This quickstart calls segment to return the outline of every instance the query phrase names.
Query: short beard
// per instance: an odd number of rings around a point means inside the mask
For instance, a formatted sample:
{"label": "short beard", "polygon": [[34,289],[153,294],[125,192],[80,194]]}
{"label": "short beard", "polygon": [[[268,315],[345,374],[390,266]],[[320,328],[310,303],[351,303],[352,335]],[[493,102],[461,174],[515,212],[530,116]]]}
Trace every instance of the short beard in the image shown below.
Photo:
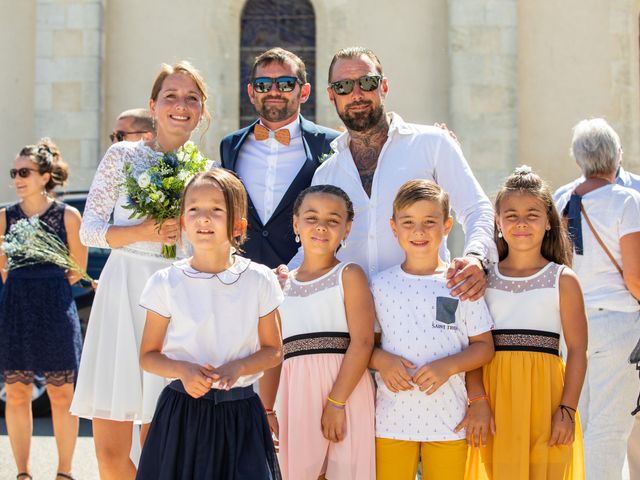
{"label": "short beard", "polygon": [[[270,122],[279,122],[290,118],[296,114],[298,110],[297,105],[295,109],[291,104],[290,100],[286,98],[266,95],[262,100],[259,106],[255,104],[256,111],[259,116]],[[272,105],[267,107],[264,103],[266,100],[274,98],[284,100],[284,104],[280,107]]]}
{"label": "short beard", "polygon": [[371,110],[363,112],[358,112],[351,114],[348,113],[348,107],[355,105],[360,105],[371,104],[371,102],[355,102],[346,106],[343,112],[338,111],[336,106],[336,110],[339,116],[348,130],[359,132],[367,131],[378,124],[384,114],[384,108],[381,104]]}

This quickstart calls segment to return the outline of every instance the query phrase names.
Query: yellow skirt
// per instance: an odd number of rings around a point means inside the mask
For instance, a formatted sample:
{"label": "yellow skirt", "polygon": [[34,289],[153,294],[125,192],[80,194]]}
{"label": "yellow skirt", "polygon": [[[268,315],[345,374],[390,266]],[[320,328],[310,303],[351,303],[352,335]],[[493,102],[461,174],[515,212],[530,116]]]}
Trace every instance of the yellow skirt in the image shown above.
{"label": "yellow skirt", "polygon": [[584,480],[584,472],[582,435],[578,414],[575,419],[575,442],[570,445],[548,447],[551,432],[552,416],[560,405],[564,382],[564,364],[560,357],[545,353],[522,351],[498,351],[493,359],[483,370],[484,383],[496,424],[496,435],[488,438],[486,447],[470,448],[466,478],[470,480]]}

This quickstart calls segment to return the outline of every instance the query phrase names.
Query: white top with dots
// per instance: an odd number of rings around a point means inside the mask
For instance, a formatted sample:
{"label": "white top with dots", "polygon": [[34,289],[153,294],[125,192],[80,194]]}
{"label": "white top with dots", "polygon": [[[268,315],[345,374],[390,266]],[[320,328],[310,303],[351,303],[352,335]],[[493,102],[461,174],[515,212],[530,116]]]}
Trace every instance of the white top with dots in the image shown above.
{"label": "white top with dots", "polygon": [[[408,274],[398,265],[382,272],[372,280],[372,290],[375,300],[377,318],[382,331],[381,346],[384,350],[408,359],[418,367],[459,352],[468,347],[469,338],[491,330],[494,325],[484,300],[475,302],[461,301],[451,296],[443,275],[421,276]],[[445,441],[465,438],[465,431],[455,433],[454,429],[464,416],[467,403],[465,377],[463,373],[454,375],[432,395],[427,395],[416,387],[412,390],[394,393],[387,389],[377,373],[376,428],[376,437],[414,441]]]}
{"label": "white top with dots", "polygon": [[[561,324],[559,306],[559,277],[564,267],[550,261],[547,265],[531,276],[525,277],[509,277],[501,274],[496,263],[487,278],[488,285],[485,295],[487,304],[496,324],[495,329],[518,329],[537,330],[559,334],[561,330]],[[517,294],[526,294],[525,298]]]}

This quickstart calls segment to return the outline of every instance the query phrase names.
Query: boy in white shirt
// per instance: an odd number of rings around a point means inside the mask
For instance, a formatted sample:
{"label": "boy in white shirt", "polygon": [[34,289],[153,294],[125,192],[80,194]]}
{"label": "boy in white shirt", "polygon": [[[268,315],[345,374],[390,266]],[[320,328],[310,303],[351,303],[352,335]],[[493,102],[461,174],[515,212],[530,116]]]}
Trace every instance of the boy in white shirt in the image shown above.
{"label": "boy in white shirt", "polygon": [[[371,365],[377,372],[378,389],[376,403],[376,471],[378,480],[414,480],[420,458],[424,479],[464,479],[467,445],[462,425],[469,404],[486,404],[486,395],[467,395],[465,372],[477,369],[492,359],[494,352],[491,330],[493,323],[484,300],[462,302],[450,295],[446,278],[447,265],[439,256],[440,245],[452,226],[448,195],[435,183],[424,180],[412,180],[402,186],[395,197],[391,227],[405,255],[405,261],[378,274],[372,281],[377,317],[381,330],[381,343],[372,356]],[[477,372],[477,383],[482,383]]]}

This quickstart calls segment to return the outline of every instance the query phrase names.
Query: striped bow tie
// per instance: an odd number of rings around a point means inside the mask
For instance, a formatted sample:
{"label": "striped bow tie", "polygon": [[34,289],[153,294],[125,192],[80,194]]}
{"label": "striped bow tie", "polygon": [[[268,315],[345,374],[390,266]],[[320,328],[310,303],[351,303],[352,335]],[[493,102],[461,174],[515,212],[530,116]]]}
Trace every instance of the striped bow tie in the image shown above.
{"label": "striped bow tie", "polygon": [[273,132],[259,123],[255,125],[254,130],[255,139],[259,141],[265,140],[271,136],[275,138],[278,142],[286,146],[290,145],[290,133],[288,129],[284,128]]}

